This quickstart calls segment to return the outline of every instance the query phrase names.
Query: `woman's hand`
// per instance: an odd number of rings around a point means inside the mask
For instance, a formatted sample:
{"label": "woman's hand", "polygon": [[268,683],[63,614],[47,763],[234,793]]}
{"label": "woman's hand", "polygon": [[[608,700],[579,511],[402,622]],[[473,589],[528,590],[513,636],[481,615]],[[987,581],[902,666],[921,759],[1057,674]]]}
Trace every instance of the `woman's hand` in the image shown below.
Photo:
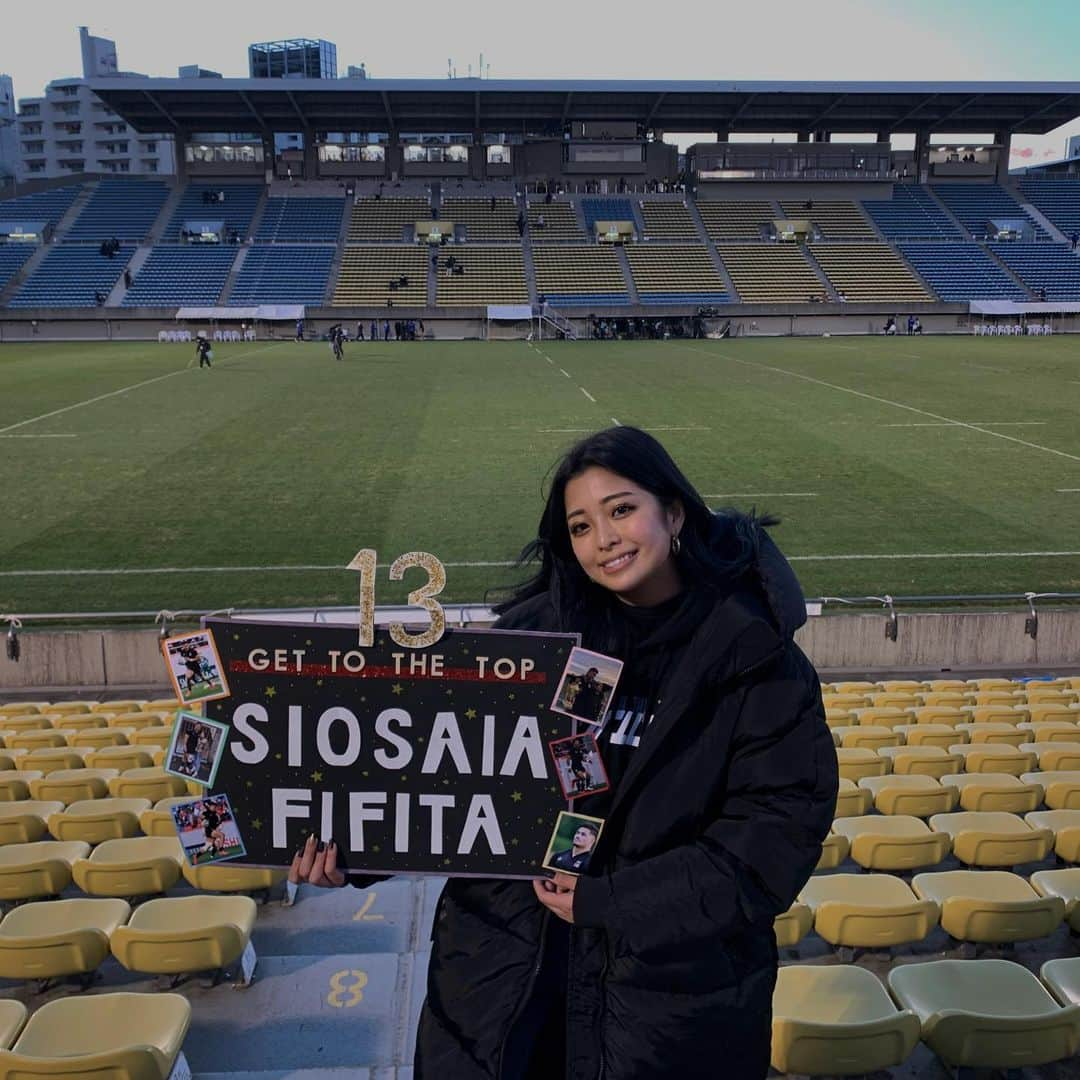
{"label": "woman's hand", "polygon": [[331,841],[325,845],[317,840],[315,835],[311,834],[306,842],[294,855],[287,880],[294,885],[304,882],[321,887],[342,887],[346,881],[346,874],[337,867],[338,852],[336,843]]}
{"label": "woman's hand", "polygon": [[539,901],[554,914],[568,923],[573,924],[573,898],[577,883],[576,877],[556,872],[554,877],[533,880],[533,887]]}

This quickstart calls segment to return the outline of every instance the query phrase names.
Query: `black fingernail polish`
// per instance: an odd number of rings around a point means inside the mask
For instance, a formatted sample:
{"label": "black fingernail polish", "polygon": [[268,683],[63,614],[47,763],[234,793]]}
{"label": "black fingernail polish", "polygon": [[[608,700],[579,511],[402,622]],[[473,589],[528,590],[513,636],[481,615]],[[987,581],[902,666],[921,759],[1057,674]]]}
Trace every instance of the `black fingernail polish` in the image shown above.
{"label": "black fingernail polish", "polygon": [[321,841],[319,841],[316,846],[316,851],[320,852],[324,850],[325,844]]}

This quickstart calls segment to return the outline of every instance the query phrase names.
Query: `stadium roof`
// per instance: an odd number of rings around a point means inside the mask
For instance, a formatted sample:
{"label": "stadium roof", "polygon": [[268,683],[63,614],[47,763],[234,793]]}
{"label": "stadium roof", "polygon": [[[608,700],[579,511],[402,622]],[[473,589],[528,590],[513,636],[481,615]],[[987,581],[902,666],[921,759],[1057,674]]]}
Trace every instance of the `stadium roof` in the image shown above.
{"label": "stadium roof", "polygon": [[459,132],[548,130],[573,121],[635,121],[650,129],[673,131],[720,131],[777,132],[827,130],[832,132],[905,131],[1046,133],[1080,115],[1080,82],[753,82],[441,79],[435,80],[224,79],[220,80],[111,78],[90,81],[91,89],[138,131],[271,131],[322,130]]}

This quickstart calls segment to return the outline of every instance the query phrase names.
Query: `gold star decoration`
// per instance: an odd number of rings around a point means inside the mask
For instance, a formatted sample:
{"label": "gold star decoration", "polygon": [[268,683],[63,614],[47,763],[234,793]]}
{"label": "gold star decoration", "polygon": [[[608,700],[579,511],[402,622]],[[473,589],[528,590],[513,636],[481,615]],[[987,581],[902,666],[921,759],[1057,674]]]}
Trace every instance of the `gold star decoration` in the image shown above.
{"label": "gold star decoration", "polygon": [[445,690],[446,696],[450,697],[453,696],[453,691],[454,690],[450,689]]}
{"label": "gold star decoration", "polygon": [[511,845],[514,846],[518,846],[519,842],[520,841],[516,838],[512,838],[511,841]]}
{"label": "gold star decoration", "polygon": [[474,720],[477,716],[477,710],[473,708],[470,708],[465,711],[465,717],[469,720]]}
{"label": "gold star decoration", "polygon": [[246,787],[251,789],[254,785],[253,781],[249,780],[247,781],[246,782]]}
{"label": "gold star decoration", "polygon": [[240,635],[235,633],[232,636],[234,641],[239,641],[240,639]]}
{"label": "gold star decoration", "polygon": [[273,698],[276,694],[276,688],[273,686],[268,686],[264,692],[265,696],[269,698]]}
{"label": "gold star decoration", "polygon": [[252,819],[251,824],[252,828],[256,830],[256,831],[261,830],[262,824],[261,819]]}
{"label": "gold star decoration", "polygon": [[399,683],[395,683],[392,687],[392,691],[395,695],[399,695],[404,692],[404,687]]}
{"label": "gold star decoration", "polygon": [[322,679],[318,679],[315,684],[320,687],[324,684]]}
{"label": "gold star decoration", "polygon": [[275,760],[282,760],[283,755],[280,752],[275,754]]}
{"label": "gold star decoration", "polygon": [[508,699],[510,700],[514,700],[516,695],[512,692],[508,694]]}
{"label": "gold star decoration", "polygon": [[514,791],[511,795],[512,801],[516,803],[521,802],[523,798],[523,793],[519,791]]}
{"label": "gold star decoration", "polygon": [[305,641],[305,645],[309,647],[313,645],[313,641],[310,639],[306,639]]}
{"label": "gold star decoration", "polygon": [[313,783],[319,783],[323,780],[323,775],[320,771],[316,770],[310,774],[311,779]]}
{"label": "gold star decoration", "polygon": [[377,854],[380,853],[381,849],[380,845],[373,845],[371,849],[372,852]]}
{"label": "gold star decoration", "polygon": [[450,865],[451,861],[448,857],[443,860],[443,865]]}

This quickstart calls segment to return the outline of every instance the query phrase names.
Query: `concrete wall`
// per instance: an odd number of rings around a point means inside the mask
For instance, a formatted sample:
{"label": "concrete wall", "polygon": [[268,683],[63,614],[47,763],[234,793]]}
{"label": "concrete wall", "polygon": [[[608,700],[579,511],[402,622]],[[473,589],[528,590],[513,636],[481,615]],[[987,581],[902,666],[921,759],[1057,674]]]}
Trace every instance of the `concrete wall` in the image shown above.
{"label": "concrete wall", "polygon": [[[998,670],[1014,672],[1036,669],[1060,670],[1080,667],[1080,609],[1040,609],[1036,640],[1024,633],[1025,613],[1016,611],[984,613],[961,612],[900,614],[897,642],[885,637],[886,617],[882,614],[836,615],[812,618],[796,638],[820,671],[878,672],[901,671],[936,673],[943,671]],[[21,632],[22,658],[17,664],[0,655],[0,693],[38,688],[116,688],[165,684],[167,679],[156,630],[37,631],[30,629]]]}

